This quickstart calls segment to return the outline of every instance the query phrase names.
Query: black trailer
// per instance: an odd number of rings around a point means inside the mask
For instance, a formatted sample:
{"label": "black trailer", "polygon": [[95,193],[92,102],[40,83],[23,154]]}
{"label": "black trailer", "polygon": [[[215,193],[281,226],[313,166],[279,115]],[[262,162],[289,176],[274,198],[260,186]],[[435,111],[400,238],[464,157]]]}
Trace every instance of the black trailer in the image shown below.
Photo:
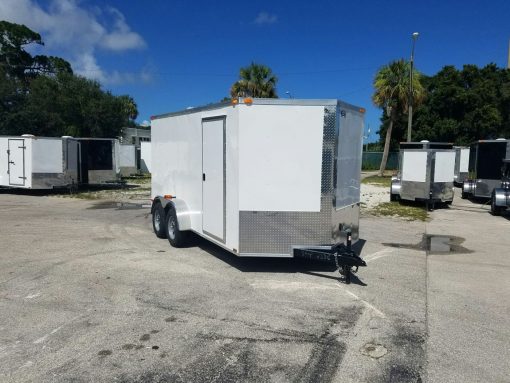
{"label": "black trailer", "polygon": [[462,191],[462,198],[491,198],[493,190],[499,186],[501,181],[501,171],[504,159],[510,157],[510,140],[504,139],[498,139],[494,140],[481,140],[474,143],[470,146],[469,169],[469,177],[464,181]]}

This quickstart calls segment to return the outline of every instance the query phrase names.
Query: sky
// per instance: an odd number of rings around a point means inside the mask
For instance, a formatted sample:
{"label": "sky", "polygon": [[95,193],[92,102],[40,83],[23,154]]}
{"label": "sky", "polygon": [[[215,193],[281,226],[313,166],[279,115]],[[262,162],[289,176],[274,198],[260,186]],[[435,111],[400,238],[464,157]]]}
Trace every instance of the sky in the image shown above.
{"label": "sky", "polygon": [[420,32],[415,47],[415,68],[427,75],[433,75],[445,65],[453,65],[460,69],[465,64],[485,65],[492,62],[503,68],[507,66],[510,31],[510,1],[441,0],[399,1],[260,0],[255,1],[117,0],[0,0],[0,19],[22,24],[41,34],[45,46],[29,48],[32,53],[60,56],[71,62],[75,73],[100,81],[104,89],[116,94],[129,94],[136,100],[139,111],[138,123],[150,120],[150,116],[216,102],[229,95],[230,86],[239,77],[239,68],[254,62],[269,66],[278,78],[277,91],[280,97],[307,98],[337,98],[349,103],[366,108],[365,130],[371,129],[367,142],[377,141],[381,112],[371,101],[373,77],[378,69],[392,60],[411,57],[412,32]]}

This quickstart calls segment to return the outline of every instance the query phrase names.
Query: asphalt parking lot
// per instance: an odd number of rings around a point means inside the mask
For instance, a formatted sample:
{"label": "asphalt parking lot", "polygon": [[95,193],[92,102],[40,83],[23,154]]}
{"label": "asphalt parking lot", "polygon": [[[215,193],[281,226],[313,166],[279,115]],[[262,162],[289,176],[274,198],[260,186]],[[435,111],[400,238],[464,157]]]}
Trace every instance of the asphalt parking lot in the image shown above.
{"label": "asphalt parking lot", "polygon": [[[451,208],[433,211],[429,222],[362,216],[361,236],[366,242],[362,255],[369,266],[360,270],[350,286],[343,283],[332,266],[292,260],[240,259],[197,237],[188,248],[175,249],[152,233],[149,209],[140,206],[12,193],[0,193],[0,382],[417,382],[509,382],[510,338],[510,255],[509,216],[495,218],[488,213],[488,207],[456,198]],[[446,235],[452,237],[452,252],[444,253],[423,250],[423,235]]]}

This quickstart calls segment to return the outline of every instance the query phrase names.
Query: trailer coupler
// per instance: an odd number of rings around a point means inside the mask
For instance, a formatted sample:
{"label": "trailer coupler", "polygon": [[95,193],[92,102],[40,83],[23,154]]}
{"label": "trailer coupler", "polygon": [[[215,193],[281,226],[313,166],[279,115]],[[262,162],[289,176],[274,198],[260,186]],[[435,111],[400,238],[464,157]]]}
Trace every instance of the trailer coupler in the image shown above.
{"label": "trailer coupler", "polygon": [[352,250],[351,241],[351,234],[348,232],[347,239],[347,244],[338,244],[329,248],[314,249],[312,248],[308,249],[304,248],[294,249],[294,256],[298,258],[330,263],[334,263],[339,271],[341,275],[343,275],[347,284],[351,283],[351,273],[356,273],[359,267],[367,267],[366,263],[356,252]]}

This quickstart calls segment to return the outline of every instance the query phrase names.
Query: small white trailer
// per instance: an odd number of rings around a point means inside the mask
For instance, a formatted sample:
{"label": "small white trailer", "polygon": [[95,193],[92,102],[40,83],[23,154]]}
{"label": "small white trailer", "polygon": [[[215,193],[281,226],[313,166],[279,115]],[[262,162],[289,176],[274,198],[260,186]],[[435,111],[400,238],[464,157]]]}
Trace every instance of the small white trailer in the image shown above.
{"label": "small white trailer", "polygon": [[128,176],[137,173],[136,149],[135,145],[127,144],[129,145],[123,144],[118,146],[119,162],[120,175],[124,176]]}
{"label": "small white trailer", "polygon": [[398,199],[413,201],[422,201],[426,203],[428,208],[433,208],[435,203],[444,203],[451,204],[454,196],[454,189],[455,151],[452,143],[444,143],[430,142],[425,140],[420,142],[409,142],[400,144],[399,161],[399,168],[397,176],[392,177],[390,189],[390,200],[394,201]]}
{"label": "small white trailer", "polygon": [[257,99],[246,98],[228,102],[152,117],[152,214],[154,231],[158,237],[167,237],[172,246],[182,246],[190,230],[238,256],[293,257],[336,260],[349,281],[351,267],[365,266],[364,261],[351,250],[350,243],[358,239],[361,159],[364,110],[337,100]]}
{"label": "small white trailer", "polygon": [[151,141],[142,141],[140,144],[140,170],[145,173],[150,173],[151,171],[151,161],[152,157],[151,148]]}
{"label": "small white trailer", "polygon": [[34,189],[50,189],[75,185],[79,183],[79,145],[75,140],[64,138],[37,137],[29,135],[9,136],[0,137],[0,186],[15,188]]}
{"label": "small white trailer", "polygon": [[456,153],[455,160],[454,184],[461,187],[464,181],[464,180],[468,178],[469,170],[469,164],[470,148],[468,147],[455,146],[454,148]]}

